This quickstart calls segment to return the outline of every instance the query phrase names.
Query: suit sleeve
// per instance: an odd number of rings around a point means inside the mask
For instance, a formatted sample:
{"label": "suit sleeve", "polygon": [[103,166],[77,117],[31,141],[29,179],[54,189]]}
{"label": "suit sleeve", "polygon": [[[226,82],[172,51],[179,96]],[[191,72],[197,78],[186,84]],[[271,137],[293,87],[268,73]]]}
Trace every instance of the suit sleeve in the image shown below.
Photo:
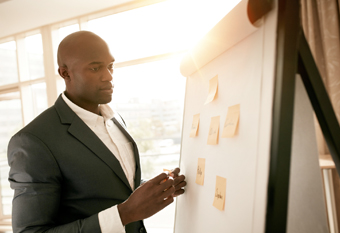
{"label": "suit sleeve", "polygon": [[9,176],[9,180],[14,193],[12,215],[12,224],[14,233],[25,232],[25,233],[38,232],[55,233],[64,232],[97,233],[101,232],[98,218],[98,214],[63,225],[57,225],[56,220],[60,203],[62,176],[58,165],[54,157],[46,145],[39,138],[27,133],[19,133],[12,138],[8,147],[8,160],[10,168]]}

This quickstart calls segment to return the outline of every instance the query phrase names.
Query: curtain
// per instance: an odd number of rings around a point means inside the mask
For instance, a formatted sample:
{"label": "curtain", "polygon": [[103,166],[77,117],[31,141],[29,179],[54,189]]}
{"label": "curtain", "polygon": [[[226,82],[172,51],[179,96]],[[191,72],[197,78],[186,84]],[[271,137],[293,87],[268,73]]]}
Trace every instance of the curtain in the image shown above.
{"label": "curtain", "polygon": [[[315,61],[320,73],[329,96],[338,121],[340,123],[340,35],[340,0],[301,0],[301,14],[303,30],[312,52]],[[337,173],[336,169],[332,169],[333,184],[335,200],[335,207],[337,214],[336,222],[340,228],[340,179]],[[323,137],[322,132],[315,116],[315,122],[319,156],[323,158],[327,158],[331,159],[326,143]]]}
{"label": "curtain", "polygon": [[[340,0],[301,0],[301,12],[302,24],[305,35],[311,49],[314,58],[328,93],[339,123],[340,121],[340,35]],[[329,154],[329,152],[320,128],[316,119],[316,130],[319,154],[322,155]]]}

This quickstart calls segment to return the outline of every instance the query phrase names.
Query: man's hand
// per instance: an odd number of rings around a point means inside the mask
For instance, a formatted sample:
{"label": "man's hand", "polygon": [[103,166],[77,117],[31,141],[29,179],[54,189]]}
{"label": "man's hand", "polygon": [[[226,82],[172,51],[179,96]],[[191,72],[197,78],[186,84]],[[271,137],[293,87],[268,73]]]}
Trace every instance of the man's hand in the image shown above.
{"label": "man's hand", "polygon": [[[153,215],[167,206],[173,202],[173,197],[175,194],[174,179],[168,179],[168,174],[163,173],[146,182],[141,186],[136,189],[126,201],[118,205],[118,209],[121,219],[123,226],[127,225],[129,223],[147,218]],[[162,182],[165,178],[166,182]]]}
{"label": "man's hand", "polygon": [[184,193],[184,188],[186,185],[187,184],[185,180],[185,176],[184,175],[180,175],[179,177],[180,168],[175,168],[175,169],[171,171],[170,176],[172,176],[174,178],[174,182],[175,192],[173,193],[173,197],[176,197]]}

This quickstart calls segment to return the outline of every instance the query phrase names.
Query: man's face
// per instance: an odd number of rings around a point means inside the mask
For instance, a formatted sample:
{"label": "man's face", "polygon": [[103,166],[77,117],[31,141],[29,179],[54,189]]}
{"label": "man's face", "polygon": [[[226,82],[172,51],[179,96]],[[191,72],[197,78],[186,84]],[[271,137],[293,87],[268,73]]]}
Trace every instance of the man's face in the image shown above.
{"label": "man's face", "polygon": [[74,50],[74,54],[71,54],[70,64],[68,70],[69,79],[66,83],[66,94],[75,104],[88,110],[96,107],[100,104],[105,104],[110,102],[112,98],[113,87],[112,83],[113,65],[114,59],[109,50],[105,42],[99,39],[92,39],[79,44],[79,48]]}

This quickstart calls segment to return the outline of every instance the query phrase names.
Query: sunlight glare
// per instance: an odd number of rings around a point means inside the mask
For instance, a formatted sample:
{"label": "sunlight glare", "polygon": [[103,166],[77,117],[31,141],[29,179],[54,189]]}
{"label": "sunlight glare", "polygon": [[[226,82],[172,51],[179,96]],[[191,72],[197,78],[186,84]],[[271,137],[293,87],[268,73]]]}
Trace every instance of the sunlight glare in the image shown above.
{"label": "sunlight glare", "polygon": [[129,60],[161,54],[181,51],[189,49],[193,46],[217,23],[232,9],[241,1],[239,0],[170,0],[159,3],[92,20],[88,21],[89,30],[99,35],[108,42],[111,50],[115,57],[117,62],[121,62]]}
{"label": "sunlight glare", "polygon": [[181,41],[176,41],[176,47],[183,49],[190,49],[210,30],[226,15],[242,0],[208,0],[173,0],[169,1],[169,5],[170,11],[178,13],[176,18],[168,18],[168,23],[173,24],[177,26],[179,30],[177,36],[182,34],[187,36],[181,38]]}

